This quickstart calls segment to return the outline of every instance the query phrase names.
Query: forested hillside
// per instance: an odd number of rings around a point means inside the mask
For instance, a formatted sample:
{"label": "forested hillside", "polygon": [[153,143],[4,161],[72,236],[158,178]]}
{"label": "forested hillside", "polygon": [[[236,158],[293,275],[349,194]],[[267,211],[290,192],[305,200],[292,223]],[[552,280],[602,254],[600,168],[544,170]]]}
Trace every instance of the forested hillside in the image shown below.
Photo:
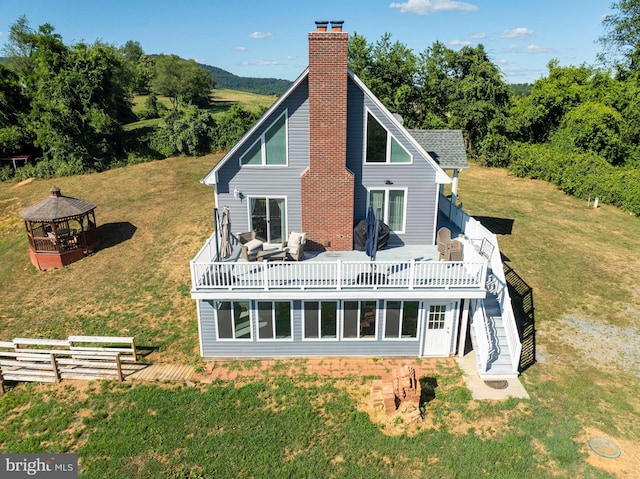
{"label": "forested hillside", "polygon": [[287,80],[271,78],[241,77],[214,66],[200,64],[201,67],[210,72],[215,81],[218,88],[223,88],[243,91],[265,95],[275,95],[279,96],[287,90],[292,83]]}

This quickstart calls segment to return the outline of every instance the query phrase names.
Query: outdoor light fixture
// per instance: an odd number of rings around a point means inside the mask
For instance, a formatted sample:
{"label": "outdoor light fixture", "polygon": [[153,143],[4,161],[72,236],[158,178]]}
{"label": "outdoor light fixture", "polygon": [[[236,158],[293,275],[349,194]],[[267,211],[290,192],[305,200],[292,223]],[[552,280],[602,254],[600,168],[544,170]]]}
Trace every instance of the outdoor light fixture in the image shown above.
{"label": "outdoor light fixture", "polygon": [[385,184],[388,185],[392,185],[393,183],[393,181],[387,179],[386,181],[385,179]]}
{"label": "outdoor light fixture", "polygon": [[241,194],[241,192],[236,188],[234,188],[233,193],[234,198],[239,198]]}

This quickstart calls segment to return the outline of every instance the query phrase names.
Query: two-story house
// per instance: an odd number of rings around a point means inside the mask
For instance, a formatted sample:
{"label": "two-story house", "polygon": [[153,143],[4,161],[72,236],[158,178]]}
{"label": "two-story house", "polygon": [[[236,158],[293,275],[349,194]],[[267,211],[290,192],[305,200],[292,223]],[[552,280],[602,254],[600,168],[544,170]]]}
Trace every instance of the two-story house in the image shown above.
{"label": "two-story house", "polygon": [[[201,181],[214,188],[216,206],[225,212],[222,222],[191,263],[193,297],[197,303],[201,355],[206,359],[323,356],[446,356],[464,353],[470,336],[477,354],[479,371],[484,377],[516,376],[521,347],[510,306],[495,237],[455,205],[458,172],[467,166],[461,131],[406,130],[398,116],[391,113],[348,68],[348,34],[342,31],[342,22],[316,22],[316,31],[309,33],[309,67]],[[367,217],[370,207],[388,229],[388,237],[378,251],[359,251],[356,225]],[[442,231],[450,233],[451,241],[437,241]],[[451,198],[443,194],[446,184],[451,184]],[[376,229],[370,220],[367,236]]]}

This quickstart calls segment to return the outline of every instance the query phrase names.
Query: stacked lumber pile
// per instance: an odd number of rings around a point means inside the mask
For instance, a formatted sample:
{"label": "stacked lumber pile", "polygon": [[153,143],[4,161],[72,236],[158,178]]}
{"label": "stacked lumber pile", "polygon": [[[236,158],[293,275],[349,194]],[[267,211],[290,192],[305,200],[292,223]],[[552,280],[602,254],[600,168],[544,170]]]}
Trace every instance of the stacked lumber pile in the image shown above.
{"label": "stacked lumber pile", "polygon": [[408,421],[415,421],[421,419],[420,404],[421,388],[414,368],[410,366],[404,366],[394,370],[391,381],[375,380],[372,381],[371,396],[374,408],[383,409],[389,416],[399,409]]}

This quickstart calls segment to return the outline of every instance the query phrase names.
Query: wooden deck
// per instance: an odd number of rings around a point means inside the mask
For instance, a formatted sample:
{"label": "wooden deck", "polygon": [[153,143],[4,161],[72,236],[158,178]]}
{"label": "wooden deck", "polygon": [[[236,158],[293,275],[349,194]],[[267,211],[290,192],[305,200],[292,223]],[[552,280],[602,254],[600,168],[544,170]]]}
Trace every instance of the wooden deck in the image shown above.
{"label": "wooden deck", "polygon": [[176,364],[168,364],[158,363],[156,364],[145,365],[139,364],[136,366],[143,366],[128,374],[125,375],[125,380],[130,379],[145,381],[183,381],[191,379],[195,373],[195,369],[192,365]]}

